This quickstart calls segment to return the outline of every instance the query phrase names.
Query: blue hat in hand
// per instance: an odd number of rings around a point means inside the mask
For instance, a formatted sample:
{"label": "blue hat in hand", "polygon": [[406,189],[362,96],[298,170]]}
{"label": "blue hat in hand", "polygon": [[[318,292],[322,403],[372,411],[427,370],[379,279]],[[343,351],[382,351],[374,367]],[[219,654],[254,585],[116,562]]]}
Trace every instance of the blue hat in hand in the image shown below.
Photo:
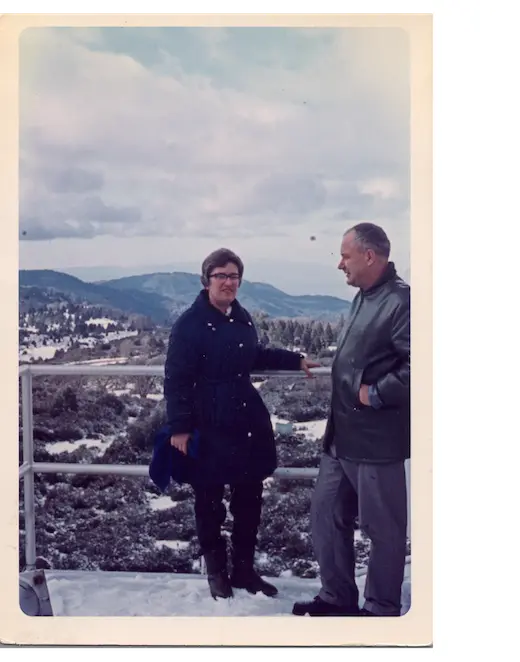
{"label": "blue hat in hand", "polygon": [[170,428],[167,424],[158,430],[154,437],[154,448],[149,469],[149,475],[154,484],[164,493],[171,480],[179,484],[187,483],[192,485],[195,480],[199,441],[200,437],[199,431],[195,431],[188,441],[187,456],[170,444],[172,433]]}

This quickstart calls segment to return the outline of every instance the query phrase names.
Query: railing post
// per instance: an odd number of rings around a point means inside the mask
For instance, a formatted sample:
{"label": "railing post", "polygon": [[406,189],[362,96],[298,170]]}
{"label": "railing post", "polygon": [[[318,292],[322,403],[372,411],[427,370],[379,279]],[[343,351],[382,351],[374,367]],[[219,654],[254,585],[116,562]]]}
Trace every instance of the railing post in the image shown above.
{"label": "railing post", "polygon": [[35,516],[34,475],[33,467],[34,459],[33,426],[33,409],[32,374],[28,368],[21,376],[22,386],[22,411],[23,433],[23,463],[29,465],[29,470],[23,475],[24,485],[24,507],[25,529],[25,557],[27,570],[34,570],[36,562]]}

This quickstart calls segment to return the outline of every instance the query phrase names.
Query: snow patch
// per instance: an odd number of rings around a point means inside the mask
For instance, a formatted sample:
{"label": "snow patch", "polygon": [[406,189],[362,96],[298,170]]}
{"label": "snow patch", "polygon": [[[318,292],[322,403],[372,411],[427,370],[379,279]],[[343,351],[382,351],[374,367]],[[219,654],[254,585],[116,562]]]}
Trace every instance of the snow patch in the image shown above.
{"label": "snow patch", "polygon": [[84,322],[88,325],[97,325],[102,326],[106,329],[107,328],[109,324],[117,324],[117,322],[116,321],[109,318],[91,318]]}
{"label": "snow patch", "polygon": [[36,347],[25,347],[21,352],[19,356],[20,362],[24,363],[28,363],[39,359],[46,360],[53,359],[58,347],[54,346],[38,346]]}
{"label": "snow patch", "polygon": [[52,455],[56,455],[65,452],[71,453],[83,446],[89,448],[96,449],[100,452],[104,452],[111,445],[114,440],[113,436],[109,437],[106,437],[102,439],[90,439],[86,438],[73,441],[68,441],[50,442],[45,445],[45,450]]}
{"label": "snow patch", "polygon": [[[260,594],[252,595],[243,590],[235,590],[235,596],[232,600],[216,601],[211,597],[205,576],[199,575],[185,575],[172,573],[94,572],[46,570],[45,574],[54,616],[139,616],[148,617],[153,616],[276,616],[294,618],[291,613],[294,602],[312,600],[320,588],[320,579],[306,579],[283,577],[269,579],[280,591],[275,599]],[[403,614],[410,608],[410,565],[406,565],[402,592]],[[355,577],[360,593],[360,607],[363,603],[363,595],[366,575]]]}
{"label": "snow patch", "polygon": [[[122,397],[121,396],[130,394],[130,389],[107,389],[109,393],[110,393],[118,397]],[[133,417],[129,417],[129,419],[131,418]]]}
{"label": "snow patch", "polygon": [[75,361],[66,363],[66,365],[95,365],[100,366],[109,365],[124,364],[128,362],[128,357],[114,357],[112,358],[103,358],[93,359],[81,361]]}
{"label": "snow patch", "polygon": [[186,549],[190,547],[190,541],[172,540],[157,540],[154,545],[159,548],[163,547],[167,547],[171,549],[177,550]]}
{"label": "snow patch", "polygon": [[320,439],[324,436],[327,423],[327,419],[321,419],[323,420],[310,421],[302,423],[298,423],[294,424],[294,431],[300,433],[304,434],[307,439]]}
{"label": "snow patch", "polygon": [[170,496],[163,495],[158,497],[148,492],[146,494],[148,498],[151,509],[155,511],[168,509],[177,506],[179,502],[173,501]]}

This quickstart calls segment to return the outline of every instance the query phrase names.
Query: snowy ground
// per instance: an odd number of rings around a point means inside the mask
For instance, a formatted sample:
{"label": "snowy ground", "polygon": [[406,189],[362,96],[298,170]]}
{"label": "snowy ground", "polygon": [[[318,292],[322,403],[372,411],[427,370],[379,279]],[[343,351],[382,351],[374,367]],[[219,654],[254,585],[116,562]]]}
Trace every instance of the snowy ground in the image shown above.
{"label": "snowy ground", "polygon": [[[136,330],[132,331],[128,330],[105,332],[101,338],[87,337],[87,338],[72,336],[69,334],[64,335],[59,342],[52,342],[47,336],[38,334],[34,327],[20,327],[20,330],[28,331],[32,334],[19,346],[19,361],[22,363],[30,363],[39,359],[46,360],[52,359],[58,349],[68,350],[74,341],[85,347],[93,347],[98,344],[120,340],[125,338],[137,336],[139,332]],[[99,323],[106,328],[112,320],[100,318],[101,322],[95,319],[93,323]]]}
{"label": "snowy ground", "polygon": [[128,362],[128,358],[124,357],[114,357],[110,358],[102,358],[71,362],[66,363],[66,365],[88,365],[103,366],[120,364],[124,364]]}
{"label": "snowy ground", "polygon": [[190,544],[190,541],[174,540],[156,540],[155,545],[157,548],[166,547],[176,550],[189,548]]}
{"label": "snowy ground", "polygon": [[[275,578],[271,580],[280,590],[276,599],[261,595],[250,595],[244,590],[236,590],[234,599],[227,601],[214,601],[210,595],[205,577],[159,573],[142,573],[59,571],[49,570],[45,572],[54,615],[59,616],[277,616],[294,618],[291,613],[293,602],[301,600],[312,600],[319,590],[319,580]],[[409,610],[410,603],[410,566],[407,564],[403,593],[403,613]],[[365,575],[356,578],[360,591],[360,603],[362,606]]]}
{"label": "snowy ground", "polygon": [[[293,423],[293,432],[303,434],[307,439],[320,439],[324,436],[327,420],[327,419],[318,420],[301,423]],[[273,429],[276,429],[276,423],[284,424],[289,422],[285,419],[282,419],[274,415],[270,417]]]}
{"label": "snowy ground", "polygon": [[109,324],[117,324],[117,321],[109,318],[91,318],[87,320],[86,319],[86,324],[89,325],[97,325],[102,326],[106,329]]}
{"label": "snowy ground", "polygon": [[151,493],[147,492],[146,493],[150,504],[150,508],[155,511],[156,510],[165,510],[177,506],[178,502],[172,500],[171,497],[165,495],[157,496]]}
{"label": "snowy ground", "polygon": [[100,439],[93,439],[85,438],[73,441],[68,441],[50,442],[45,445],[45,449],[49,454],[54,455],[66,452],[72,452],[83,446],[97,450],[104,453],[114,440],[115,436],[107,436]]}
{"label": "snowy ground", "polygon": [[40,359],[45,361],[53,359],[58,349],[66,349],[66,346],[62,344],[57,344],[53,345],[44,345],[31,346],[19,345],[19,363],[31,363],[39,360]]}

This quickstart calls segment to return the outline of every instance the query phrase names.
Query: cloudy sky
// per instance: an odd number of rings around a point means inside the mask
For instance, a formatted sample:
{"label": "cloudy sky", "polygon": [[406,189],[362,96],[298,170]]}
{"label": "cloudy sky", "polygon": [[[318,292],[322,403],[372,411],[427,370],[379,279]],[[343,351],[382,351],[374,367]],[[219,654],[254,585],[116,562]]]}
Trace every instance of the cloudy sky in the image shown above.
{"label": "cloudy sky", "polygon": [[358,221],[371,220],[385,227],[391,239],[393,260],[406,278],[409,272],[409,60],[407,35],[398,28],[310,29],[252,28],[39,28],[23,31],[20,43],[20,268],[78,269],[76,274],[96,278],[157,270],[197,270],[208,251],[227,245],[244,257],[247,279],[268,282],[293,294],[318,293],[350,297],[341,273],[336,271],[342,232]]}

